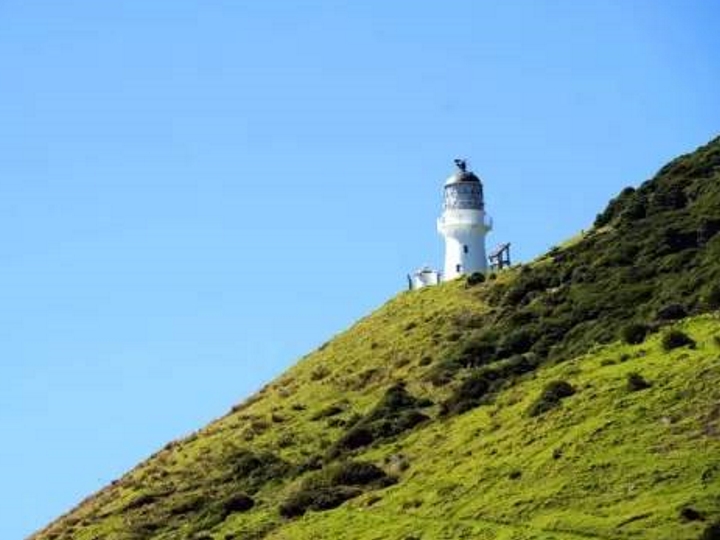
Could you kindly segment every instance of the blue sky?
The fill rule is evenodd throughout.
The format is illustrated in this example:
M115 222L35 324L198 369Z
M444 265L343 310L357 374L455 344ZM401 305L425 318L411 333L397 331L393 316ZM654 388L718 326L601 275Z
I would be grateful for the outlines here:
M485 183L487 207L496 224L487 244L512 241L516 257L526 261L587 226L612 195L651 176L666 160L695 148L720 132L719 82L720 9L714 1L453 1L429 2L125 0L121 2L0 0L0 422L1 538L22 538L172 440L219 416L307 352L405 287L405 273L425 262L440 266L442 245L434 230L443 178L452 172L452 158L466 157Z

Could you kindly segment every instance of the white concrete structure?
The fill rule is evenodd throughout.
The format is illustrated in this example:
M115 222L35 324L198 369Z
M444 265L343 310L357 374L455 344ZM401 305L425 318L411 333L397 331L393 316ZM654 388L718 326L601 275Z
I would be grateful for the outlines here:
M492 221L485 215L483 188L481 181L477 176L468 170L464 160L454 160L459 170L447 179L444 188L444 201L443 212L437 223L438 232L445 238L445 259L443 279L448 281L463 275L478 272L486 272L488 267L485 244L485 237L492 227Z
M441 274L437 271L426 265L410 275L408 275L409 287L410 290L415 290L427 286L440 284L441 278Z

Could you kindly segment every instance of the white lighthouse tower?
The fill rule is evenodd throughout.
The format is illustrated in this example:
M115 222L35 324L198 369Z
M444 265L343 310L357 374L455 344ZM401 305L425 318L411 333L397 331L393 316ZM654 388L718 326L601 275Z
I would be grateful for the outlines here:
M455 163L458 169L445 183L443 212L437 223L438 232L445 238L445 249L444 280L452 280L462 275L487 271L487 259L485 245L485 237L492 227L492 221L485 215L483 188L481 181L476 175L467 170L467 165L464 160L456 159Z

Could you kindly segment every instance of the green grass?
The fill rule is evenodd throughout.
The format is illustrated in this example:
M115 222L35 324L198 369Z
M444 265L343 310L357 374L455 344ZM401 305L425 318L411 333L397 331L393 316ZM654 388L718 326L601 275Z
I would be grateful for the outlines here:
M688 505L710 516L718 517L720 492L720 351L711 339L720 329L720 320L710 316L688 321L681 326L699 342L698 349L665 353L656 337L639 346L612 344L578 360L538 371L536 375L501 393L492 406L482 407L457 418L435 424L408 437L390 449L380 448L364 457L381 463L391 453L403 453L412 464L398 485L350 502L334 512L316 514L280 529L268 538L404 538L413 534L423 538L629 538L678 539L699 537L702 524L683 523L678 513ZM557 409L537 418L529 418L525 412L547 382L558 379L571 381L578 391ZM627 374L637 371L653 383L653 388L633 393L626 389ZM379 536L373 524L385 522L387 528ZM522 475L512 479L514 470Z

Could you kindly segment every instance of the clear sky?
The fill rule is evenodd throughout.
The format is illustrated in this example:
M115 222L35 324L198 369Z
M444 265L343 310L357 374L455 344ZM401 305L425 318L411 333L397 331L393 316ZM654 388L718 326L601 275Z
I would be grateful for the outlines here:
M424 263L441 264L442 246L433 226L440 209L441 186L456 157L466 157L485 183L487 207L497 226L487 244L512 241L516 258L528 260L588 225L613 194L652 175L666 160L695 148L720 132L720 4L712 0L542 1L453 0L404 2L327 0L240 2L228 0L0 0L0 443L0 538L11 540L29 534L166 443L219 416L306 353L405 287L405 273Z

